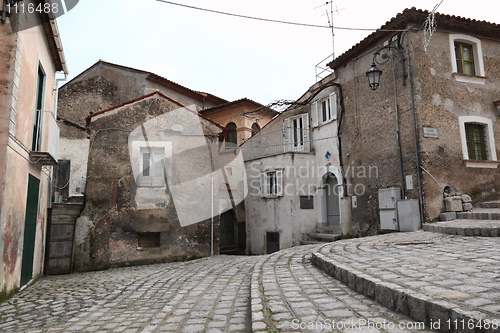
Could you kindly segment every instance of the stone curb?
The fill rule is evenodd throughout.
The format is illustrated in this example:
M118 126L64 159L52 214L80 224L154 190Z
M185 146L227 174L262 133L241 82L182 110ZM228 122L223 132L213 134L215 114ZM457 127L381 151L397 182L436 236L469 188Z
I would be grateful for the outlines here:
M434 232L453 235L466 236L496 237L500 237L500 227L492 227L494 228L486 227L462 227L444 226L429 224L423 224L422 228L425 231Z
M251 286L250 290L251 300L251 322L252 332L270 332L269 327L265 320L265 316L263 300L262 301L261 295L259 279L261 268L263 262L260 261L254 266L251 278Z
M476 333L499 333L500 329L496 328L485 329L476 327L476 323L481 323L492 318L486 314L478 311L469 311L461 308L456 304L439 300L433 300L427 296L395 284L386 282L363 273L353 268L328 257L318 252L312 253L312 263L329 275L335 278L357 292L373 299L380 304L389 309L407 316L416 321L420 322L424 322L426 326L442 332L453 333L457 332ZM475 328L469 329L469 323ZM458 326L453 324L458 322Z

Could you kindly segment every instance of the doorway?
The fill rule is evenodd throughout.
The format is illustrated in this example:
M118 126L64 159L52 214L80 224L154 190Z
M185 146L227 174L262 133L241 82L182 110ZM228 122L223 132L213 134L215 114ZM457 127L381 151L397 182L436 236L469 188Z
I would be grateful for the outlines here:
M341 234L340 217L339 192L339 186L338 181L336 177L333 173L328 173L326 176L325 182L327 221L327 226L332 229L335 234Z
M40 180L29 173L28 186L26 205L23 250L22 256L21 275L20 285L21 287L28 283L32 279L33 273L33 263L34 259L35 241L37 220L39 193L39 188Z
M238 254L238 242L237 237L238 233L238 229L236 221L236 215L233 209L225 212L220 215L219 238L220 236L220 254Z

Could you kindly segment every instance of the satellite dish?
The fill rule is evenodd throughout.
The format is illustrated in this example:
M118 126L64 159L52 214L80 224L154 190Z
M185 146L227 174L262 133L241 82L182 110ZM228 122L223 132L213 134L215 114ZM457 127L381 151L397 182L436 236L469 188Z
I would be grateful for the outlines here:
M171 126L171 130L175 132L183 132L184 128L181 124L174 124Z

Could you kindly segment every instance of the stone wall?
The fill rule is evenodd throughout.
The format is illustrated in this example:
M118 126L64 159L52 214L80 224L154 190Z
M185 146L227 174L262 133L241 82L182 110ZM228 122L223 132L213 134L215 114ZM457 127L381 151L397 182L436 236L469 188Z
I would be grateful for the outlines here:
M463 192L478 197L496 192L500 181L497 169L467 167L463 157L459 126L459 116L476 115L492 120L497 148L499 143L500 134L493 104L500 96L498 86L499 42L482 39L484 64L487 75L486 85L457 82L452 74L449 33L437 30L426 54L423 48L422 31L408 32L402 42L405 49L408 42L415 108L419 154L422 165L433 177L421 170L423 184L422 191L425 207L424 216L426 220L435 220L444 209L443 190L446 185L454 186ZM343 167L350 195L356 195L358 205L352 212L354 234L374 234L379 227L378 188L403 187L405 197L419 199L417 161L409 79L405 79L405 86L401 77L401 63L397 60L392 67L391 61L378 66L383 72L378 90L371 91L365 73L371 66L374 53L368 53L335 70L343 87L346 111L342 119L341 142ZM401 142L403 180L401 183L397 136L398 123ZM423 126L437 131L437 138L424 137ZM407 189L406 176L411 176L413 190ZM373 52L382 46L383 40L378 47L374 48ZM397 120L396 110L399 116L399 124Z
M161 204L150 201L151 207L140 206L138 199L138 188L133 173L133 163L129 154L129 135L148 120L179 107L180 106L164 98L149 97L111 111L93 119L89 126L91 138L88 169L86 206L77 224L75 243L75 270L79 271L103 269L115 266L182 260L210 255L211 231L211 224L210 220L181 227L168 187L164 188L162 193L156 193L166 198ZM160 246L152 248L138 248L138 233L160 233ZM210 160L199 159L200 164L184 165L183 170L196 178L198 168L212 165ZM206 134L217 134L219 128L205 121L203 125ZM214 220L215 240L215 253L218 253L218 218ZM191 140L188 136L182 140ZM172 151L175 155L175 143Z

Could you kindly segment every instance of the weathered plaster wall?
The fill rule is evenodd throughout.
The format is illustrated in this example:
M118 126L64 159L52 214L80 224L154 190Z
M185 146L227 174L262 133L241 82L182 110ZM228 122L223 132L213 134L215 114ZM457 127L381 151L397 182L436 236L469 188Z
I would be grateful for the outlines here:
M249 193L245 200L247 237L247 253L252 254L266 254L266 232L280 232L280 249L300 245L300 238L302 234L314 232L316 225L316 209L300 209L300 195L309 195L308 191L314 192L313 188L309 187L309 184L315 185L314 156L310 154L284 154L252 161L245 163L249 188ZM260 173L273 170L283 168L284 172L283 186L284 196L276 198L261 198L260 193ZM317 203L314 201L315 208Z
M80 271L100 269L116 266L177 260L206 256L210 254L211 225L209 220L183 227L181 226L168 188L164 189L164 195L167 200L156 208L139 209L137 199L138 188L134 180L132 167L135 161L131 161L129 154L129 134L148 120L177 108L180 106L164 98L150 97L96 117L90 125L91 141L87 179L87 204L76 226L75 269ZM137 248L137 232L160 232L160 248ZM210 160L199 159L199 163L176 167L194 179L200 175L205 175L206 168L211 166ZM221 130L205 121L202 124L206 134L215 134ZM179 146L172 142L172 153L176 155ZM215 252L218 252L218 233L215 232ZM215 219L214 229L218 231L218 220ZM190 140L190 137L178 137L179 140ZM155 141L153 135L149 140ZM190 154L198 154L195 150Z
M33 279L42 274L45 251L46 225L48 201L48 171L42 170L40 166L30 163L28 153L31 147L33 124L33 111L35 107L35 91L38 67L40 63L46 75L43 99L43 132L42 150L47 152L49 135L49 120L54 110L54 95L55 67L48 51L45 35L39 25L14 35L10 30L10 22L0 25L1 52L2 64L6 66L1 72L2 77L0 88L0 112L2 119L0 127L0 180L1 184L0 199L0 246L2 250L0 272L0 290L9 293L19 287L20 282L27 190L29 173L40 180L39 201L36 227L33 269ZM9 136L9 116L11 125ZM35 19L32 15L27 19Z
M10 24L3 24L0 28L0 293L9 291L14 287L13 274L16 266L11 263L17 259L17 249L18 245L11 243L18 240L12 237L12 233L16 234L17 230L10 231L13 227L17 229L18 225L12 226L12 221L9 222L9 209L4 204L4 197L6 189L5 183L8 151L7 145L9 136L9 122L12 102L14 71L17 39L17 35L12 33ZM7 205L11 202L8 199ZM11 249L15 249L13 253Z
M69 190L69 196L82 196L85 192L86 185L87 165L88 155L90 144L90 140L86 138L80 139L69 139L62 136L59 140L59 146L58 157L61 161L71 159ZM78 152L78 154L74 153Z

